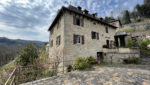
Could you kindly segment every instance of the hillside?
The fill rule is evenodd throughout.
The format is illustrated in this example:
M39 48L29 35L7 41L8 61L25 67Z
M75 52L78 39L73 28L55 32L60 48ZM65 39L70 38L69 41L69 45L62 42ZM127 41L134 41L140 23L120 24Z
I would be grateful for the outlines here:
M0 37L0 66L5 64L12 60L18 55L19 55L19 54L22 50L22 49L26 44L33 43L39 48L41 48L43 44L47 43L45 42L37 41L23 40L19 39L13 40L15 39L9 39L4 37Z
M35 43L38 48L41 48L42 46L45 42L38 41L24 40L19 39L13 40L15 39L9 39L5 37L0 37L0 45L14 46L25 46L27 44L31 43Z

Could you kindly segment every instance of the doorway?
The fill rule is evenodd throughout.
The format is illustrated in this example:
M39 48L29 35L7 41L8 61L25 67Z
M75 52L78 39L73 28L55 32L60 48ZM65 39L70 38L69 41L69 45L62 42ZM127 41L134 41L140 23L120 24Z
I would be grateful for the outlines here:
M103 62L104 61L103 52L97 52L97 58L98 62Z

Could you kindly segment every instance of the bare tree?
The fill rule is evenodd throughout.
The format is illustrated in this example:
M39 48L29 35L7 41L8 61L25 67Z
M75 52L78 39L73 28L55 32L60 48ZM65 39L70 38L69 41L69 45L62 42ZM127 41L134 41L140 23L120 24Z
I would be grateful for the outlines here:
M54 48L53 57L51 60L53 60L51 62L53 63L53 67L56 71L57 73L58 71L59 66L62 62L63 64L63 50L61 49Z

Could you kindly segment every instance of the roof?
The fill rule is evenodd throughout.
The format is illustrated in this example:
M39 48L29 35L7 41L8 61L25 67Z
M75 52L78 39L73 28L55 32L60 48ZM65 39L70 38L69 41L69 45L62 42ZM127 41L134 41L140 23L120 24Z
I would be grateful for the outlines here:
M114 35L117 36L127 36L127 33L125 32L118 32Z
M105 21L102 20L97 17L95 17L91 14L86 14L81 10L80 10L77 8L73 6L65 7L64 6L58 11L57 15L51 25L48 30L49 31L53 28L61 16L63 15L64 11L67 11L72 12L85 17L92 19L101 23L102 24L109 26L115 29L117 28L117 27L105 22Z

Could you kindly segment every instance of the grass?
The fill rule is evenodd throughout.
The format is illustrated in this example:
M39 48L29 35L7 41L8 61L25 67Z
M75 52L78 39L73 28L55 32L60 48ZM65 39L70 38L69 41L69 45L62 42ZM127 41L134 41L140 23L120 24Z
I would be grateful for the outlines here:
M12 70L15 68L15 64L11 62L5 65L0 67L0 81L2 81L2 85L5 83L8 77L9 76L5 76L3 75L6 71L7 74L11 74L9 73L13 71ZM0 82L0 84L1 84L1 83Z

